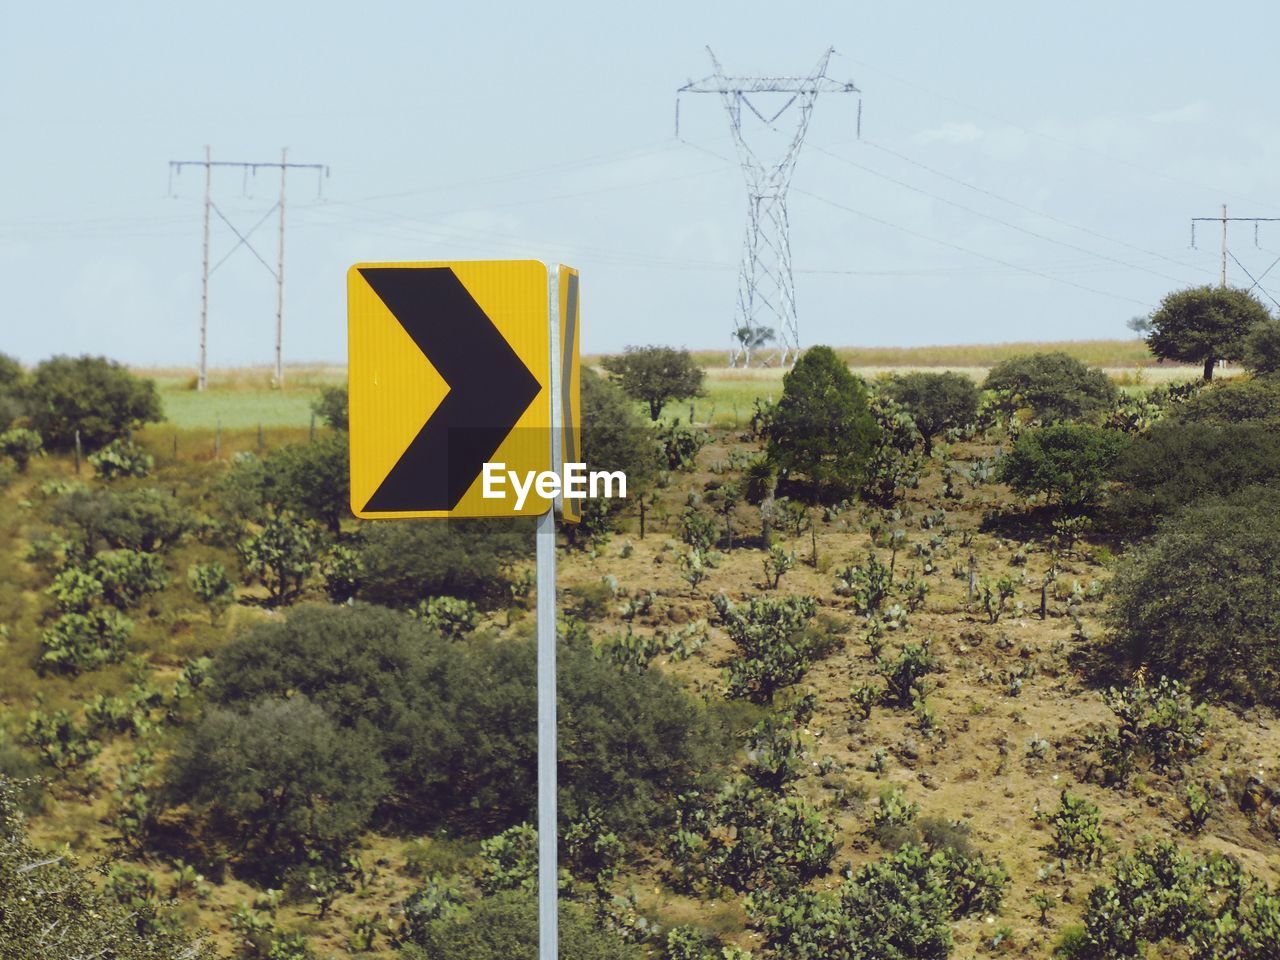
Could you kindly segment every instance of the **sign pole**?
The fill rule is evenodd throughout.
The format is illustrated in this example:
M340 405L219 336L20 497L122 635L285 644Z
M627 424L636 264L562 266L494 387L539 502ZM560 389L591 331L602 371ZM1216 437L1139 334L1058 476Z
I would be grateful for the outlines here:
M558 820L557 816L556 569L556 503L537 519L536 535L538 755L539 919L539 960L558 960ZM551 408L549 438L552 468L559 469L561 452L561 401L559 359L559 266L552 264L548 266L550 359L549 379Z

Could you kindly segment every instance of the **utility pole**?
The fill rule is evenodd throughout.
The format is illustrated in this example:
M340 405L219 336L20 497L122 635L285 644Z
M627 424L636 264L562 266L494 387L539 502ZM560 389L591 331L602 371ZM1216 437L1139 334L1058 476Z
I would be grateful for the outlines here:
M207 331L208 309L209 255L212 171L211 160L211 148L206 144L205 151L205 184L203 218L202 275L199 357L199 365L197 387L199 391L205 390L207 383Z
M727 77L712 50L707 48L715 73L699 81L690 81L677 90L676 133L679 137L679 97L686 93L718 93L726 110L748 193L748 221L739 279L738 299L733 331L734 348L729 365L735 366L740 358L750 365L750 345L765 341L777 325L778 358L784 367L794 362L800 352L790 245L790 227L786 203L788 189L818 93L859 93L853 82L839 82L826 76L826 67L834 48L827 50L807 77ZM749 145L743 129L743 108L760 121L760 133L769 132L790 136L779 158L761 159L760 152ZM795 124L791 133L778 130L777 122L792 111Z
M326 164L289 163L287 157L287 148L282 149L280 162L268 161L211 161L211 147L206 146L204 160L169 160L171 188L173 177L189 166L204 167L205 182L202 257L202 285L197 388L202 391L207 388L207 342L209 282L213 273L241 246L245 246L273 277L276 283L276 310L274 368L274 385L280 389L284 384L283 349L283 299L285 232L285 201L288 169L314 170L317 174L319 188L330 173ZM281 174L279 199L252 227L243 232L234 225L213 200L213 168L234 168L240 170L244 179L256 175L259 169L279 169ZM278 241L276 264L274 270L248 239L277 209L279 213ZM216 214L236 237L237 241L219 261L210 266L210 234L211 214Z
M1221 244L1220 287L1226 288L1227 284L1227 275L1228 257L1235 259L1234 254L1230 253L1228 242L1228 222L1250 222L1254 224L1255 232L1255 246L1257 242L1257 236L1258 224L1265 222L1275 222L1280 221L1280 217L1228 217L1228 209L1225 203L1221 206L1221 215L1216 217L1196 217L1191 219L1191 247L1196 249L1196 222L1221 222ZM1254 280L1254 286L1259 286L1258 281Z
M283 339L283 311L285 224L286 179L288 166L287 147L282 149L280 169L281 175L279 205L279 229L276 277L277 292L275 346L275 381L277 388L283 388L284 382L282 343Z

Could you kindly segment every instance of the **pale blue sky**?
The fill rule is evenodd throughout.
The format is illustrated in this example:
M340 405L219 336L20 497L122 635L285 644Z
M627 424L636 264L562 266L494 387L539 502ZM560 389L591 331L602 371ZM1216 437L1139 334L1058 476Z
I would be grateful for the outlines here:
M583 270L585 350L608 351L636 341L723 348L731 324L745 211L743 181L732 164L723 110L711 96L685 100L681 144L672 138L675 88L710 71L703 47L710 42L731 73L801 74L832 44L831 74L863 89L863 141L854 140L855 97L820 99L793 185L790 210L802 343L907 344L1128 336L1124 321L1149 309L1168 288L1217 279L1217 231L1201 229L1199 250L1188 249L1190 217L1215 215L1223 201L1239 216L1280 216L1280 127L1275 106L1277 9L1268 3L671 3L90 3L0 4L0 282L4 290L0 349L30 362L55 352L101 352L133 363L194 363L199 302L201 176L188 169L167 198L167 160L199 158L207 142L218 160L275 159L286 144L294 161L330 164L322 201L311 176L291 180L286 276L287 360L345 359L345 268L354 261L496 257L560 259ZM215 366L271 361L274 281L243 249L213 275L209 357ZM251 225L275 200L276 180L218 176L214 199L241 226ZM1255 277L1280 254L1280 224L1232 228L1235 253ZM274 220L254 238L274 262ZM234 240L220 227L213 235L215 261ZM1262 284L1280 298L1280 266Z

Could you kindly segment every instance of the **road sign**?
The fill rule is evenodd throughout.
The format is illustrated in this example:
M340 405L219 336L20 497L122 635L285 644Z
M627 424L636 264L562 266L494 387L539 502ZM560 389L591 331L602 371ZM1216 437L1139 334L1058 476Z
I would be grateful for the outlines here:
M534 493L517 509L512 498L486 499L479 483L485 461L502 462L521 474L551 470L551 427L549 310L547 268L538 261L452 261L358 264L348 271L351 509L363 519L422 517L450 518L537 515L548 511L550 502Z
M560 265L558 286L560 318L559 384L561 391L561 476L565 473L563 464L581 462L580 358L579 353L580 334L579 325L579 274L576 269ZM562 518L567 522L578 523L582 516L582 500L565 496L562 500Z

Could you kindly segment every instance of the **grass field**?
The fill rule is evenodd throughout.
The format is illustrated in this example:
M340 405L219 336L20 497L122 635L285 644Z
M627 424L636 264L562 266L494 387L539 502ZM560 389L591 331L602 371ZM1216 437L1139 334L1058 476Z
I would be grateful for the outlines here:
M141 369L136 372L157 380L169 426L184 430L249 431L309 427L312 404L322 387L343 383L346 369L338 365L313 365L287 368L285 390L273 388L270 368L258 367L212 370L206 392L196 392L193 372L182 369ZM1104 369L1120 386L1130 389L1196 378L1199 368L1155 363L1141 340L942 346L906 348L837 348L854 372L867 379L914 369L948 369L965 374L980 382L993 364L1017 354L1061 350ZM701 351L694 354L707 368L707 395L692 402L693 420L702 423L741 427L751 417L754 399L780 396L783 370L775 367L726 368L724 352ZM667 413L689 419L689 404L681 404ZM592 364L599 358L588 356L585 361Z

